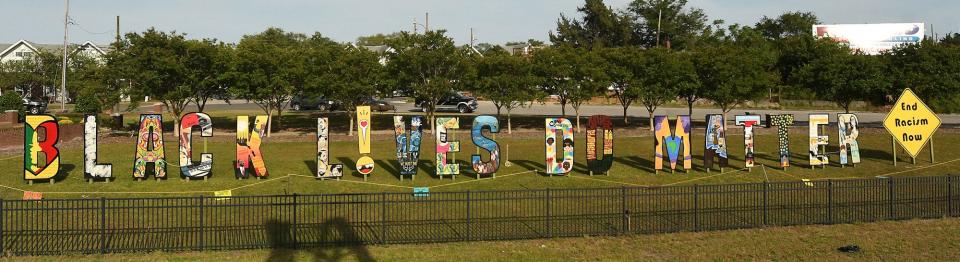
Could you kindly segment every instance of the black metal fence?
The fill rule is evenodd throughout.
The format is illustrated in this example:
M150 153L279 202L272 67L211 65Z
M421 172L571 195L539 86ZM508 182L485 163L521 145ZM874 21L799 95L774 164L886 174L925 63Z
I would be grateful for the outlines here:
M959 202L955 193L960 182L953 176L926 177L686 186L524 190L468 192L435 192L425 196L406 193L218 197L61 199L34 201L0 200L1 248L5 255L36 255L70 253L97 253L160 250L213 250L259 248L298 248L324 245L406 243L542 238L563 236L606 235L714 230L790 225L848 223L852 222L953 216Z

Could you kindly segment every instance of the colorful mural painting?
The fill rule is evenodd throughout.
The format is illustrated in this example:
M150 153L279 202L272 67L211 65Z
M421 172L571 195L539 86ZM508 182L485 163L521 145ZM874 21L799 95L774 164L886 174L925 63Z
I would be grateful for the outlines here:
M137 138L137 145L133 169L133 178L146 178L148 175L149 168L152 164L153 171L154 178L162 178L166 177L166 168L167 162L165 158L164 144L162 130L162 116L158 114L140 114L140 121L139 130Z
M776 126L777 130L779 150L780 167L785 168L790 166L789 136L788 127L794 123L794 116L791 114L783 114L781 115L768 115L767 117L769 126Z
M593 115L588 120L588 126L586 132L586 160L588 170L592 173L606 173L612 167L613 161L613 125L610 117L605 115ZM598 146L598 132L602 133L602 146ZM602 151L597 151L602 148Z
M417 164L419 160L422 135L422 123L423 119L420 115L411 117L410 129L406 130L406 124L403 119L403 116L394 116L394 127L396 142L396 149L397 159L400 164L400 175L416 175L417 171Z
M323 179L339 178L343 176L343 164L331 164L329 160L330 156L329 147L329 120L325 117L317 118L317 161L316 178Z
M546 118L545 121L546 128L545 133L546 173L562 175L569 173L573 169L574 153L574 138L573 127L570 121L564 118ZM557 157L558 144L562 144L562 157ZM562 133L559 140L557 136L557 132Z
M357 118L357 129L359 133L358 138L358 148L361 156L356 163L356 170L366 178L366 176L373 172L375 167L373 159L370 157L371 151L371 137L372 127L370 106L356 106Z
M755 127L760 128L761 117L758 115L739 115L735 117L735 125L744 127L744 151L745 167L750 168L755 165L754 132Z
M829 162L825 147L829 144L829 135L821 135L820 126L825 126L829 124L829 115L825 114L811 114L808 116L809 130L809 162L811 166L825 166Z
M84 175L88 178L108 178L112 177L112 164L98 164L98 159L97 146L98 134L97 119L96 115L84 115Z
M858 124L858 117L854 114L847 114L841 113L837 115L838 121L838 130L839 134L838 138L839 144L839 162L841 165L861 163L860 158L859 145L857 139L859 137Z
M669 121L667 116L659 115L654 117L654 132L655 138L654 142L655 152L654 166L655 170L663 170L664 150L669 159L671 170L676 170L676 165L682 154L683 170L690 170L692 167L691 136L691 125L689 116L683 115L677 117L676 124L672 132L669 126Z
M262 139L265 134L268 118L264 115L259 115L255 117L252 129L251 129L248 116L237 116L237 131L236 138L237 152L235 171L237 178L247 178L251 171L255 177L264 177L268 176L268 171L261 151Z
M482 131L485 127L490 130L488 132L495 134L499 132L499 120L495 117L486 115L476 116L473 122L472 131L471 129L473 143L479 148L485 150L490 154L490 161L483 161L481 155L477 154L471 156L471 161L473 169L477 174L493 174L499 169L500 163L500 155L499 144L494 140L487 137L483 136Z
M436 175L455 175L459 174L459 164L452 161L448 161L448 153L460 152L460 141L453 140L451 129L459 129L459 118L453 117L438 117L436 120L435 135L436 133Z
M47 115L26 115L24 121L24 152L23 156L24 172L24 178L27 180L44 180L54 178L58 173L60 169L60 154L59 150L56 146L59 140L59 125L57 121L53 116Z
M728 158L725 134L725 129L724 125L725 121L723 115L715 114L710 114L706 116L706 127L704 155L704 167L708 170L713 169L715 159L716 160L720 169L728 166Z
M185 177L197 178L202 177L209 176L212 169L213 161L213 155L207 152L204 147L205 153L201 154L201 160L199 164L194 165L192 158L193 154L192 145L192 131L193 127L199 127L201 137L213 137L212 121L209 115L202 113L188 113L182 116L180 122L179 153L180 173Z

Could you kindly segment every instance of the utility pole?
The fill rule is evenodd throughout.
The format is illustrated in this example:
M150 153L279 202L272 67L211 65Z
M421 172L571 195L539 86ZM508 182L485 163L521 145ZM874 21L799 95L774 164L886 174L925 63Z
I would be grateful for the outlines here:
M430 31L429 26L429 12L426 12L425 17L425 23L424 27L425 29L425 33L429 32Z
M68 46L68 34L69 12L69 0L65 0L64 30L63 52L62 69L61 88L60 92L61 112L64 113L66 112L65 106L66 94L67 64Z
M413 21L413 34L416 35L417 33L417 26L418 24L416 18L414 18Z
M471 27L470 30L470 47L473 48L474 48L475 45L474 44L475 39L474 36L474 28Z
M119 48L121 39L120 32L120 16L116 16L116 41L115 39L116 44L116 48Z

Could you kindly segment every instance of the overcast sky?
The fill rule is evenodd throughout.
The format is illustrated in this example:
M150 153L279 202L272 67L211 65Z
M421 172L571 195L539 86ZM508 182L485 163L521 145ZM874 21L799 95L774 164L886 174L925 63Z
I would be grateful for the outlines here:
M546 40L560 14L576 15L575 10L584 0L490 0L468 1L444 0L338 0L334 1L320 0L168 0L158 1L72 0L69 15L77 25L70 25L70 42L110 43L114 38L115 16L121 16L120 32L142 31L150 27L187 33L190 38L215 38L228 42L237 42L243 35L257 33L271 26L310 34L317 31L338 41L354 41L358 36L412 29L413 20L424 23L424 12L430 12L430 29L445 29L460 44L469 42L469 29L474 28L479 42L501 43L531 38ZM691 0L688 5L702 9L713 19L722 19L729 23L753 24L764 15L775 16L783 12L799 10L815 12L824 23L925 22L930 35L930 24L939 36L949 32L960 32L960 18L955 14L960 8L960 1L935 0ZM64 2L57 0L3 0L4 11L0 21L3 26L0 42L9 43L24 39L40 43L62 43ZM630 0L606 0L607 4L617 8L624 8Z

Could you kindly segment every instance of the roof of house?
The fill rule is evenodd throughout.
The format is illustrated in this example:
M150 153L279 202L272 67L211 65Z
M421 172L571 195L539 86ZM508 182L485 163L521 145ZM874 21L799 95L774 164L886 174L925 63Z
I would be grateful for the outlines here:
M11 44L0 43L0 53L0 57L7 55L7 53L11 51L17 46L22 43L34 50L46 51L47 52L58 53L62 51L62 44L41 44L25 40L19 40L18 42ZM69 48L77 51L82 48L88 47L92 47L96 49L101 53L106 53L112 50L112 46L110 45L95 44L89 41L87 41L82 44L69 44Z

